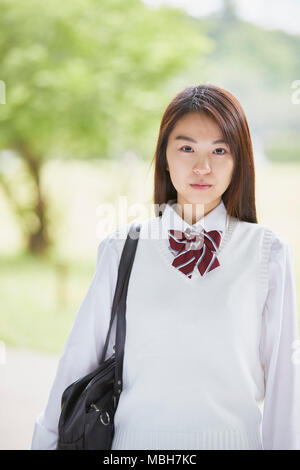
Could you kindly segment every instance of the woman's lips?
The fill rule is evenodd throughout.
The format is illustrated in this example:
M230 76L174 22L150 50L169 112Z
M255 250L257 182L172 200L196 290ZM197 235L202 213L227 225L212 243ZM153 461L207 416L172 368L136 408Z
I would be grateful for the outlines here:
M202 190L209 189L212 185L195 184L194 184L191 184L192 187L196 189Z

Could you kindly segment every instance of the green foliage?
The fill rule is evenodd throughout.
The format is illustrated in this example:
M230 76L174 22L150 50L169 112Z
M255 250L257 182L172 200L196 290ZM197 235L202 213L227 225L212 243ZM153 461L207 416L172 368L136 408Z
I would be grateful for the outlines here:
M77 311L83 299L89 284L92 278L95 262L85 263L85 264L73 262L67 266L67 275L65 287L65 301L61 302L59 295L62 286L58 286L61 280L58 276L58 268L54 261L44 261L27 255L17 254L12 257L1 257L0 264L0 274L2 278L0 289L3 309L0 318L1 339L8 346L14 346L46 352L57 353L61 351Z
M243 21L229 10L229 14L223 12L219 12L199 21L200 28L205 29L209 37L214 41L215 47L208 59L207 70L209 80L229 90L238 98L244 109L249 123L251 133L259 135L264 144L267 148L266 152L273 160L299 161L299 141L296 136L299 131L299 113L300 105L292 104L291 100L293 92L292 85L294 81L300 78L300 36L292 35L280 30L266 30L254 24ZM285 140L286 133L289 133L289 142L277 147L277 142ZM272 135L272 150L268 143Z
M266 153L270 160L274 162L291 162L300 163L300 140L299 136L295 137L296 136L285 134L287 135L282 135L271 141L266 147Z
M23 143L32 154L42 159L63 154L72 157L109 157L129 146L145 154L145 139L158 119L164 94L164 86L170 78L186 67L195 58L203 55L210 50L210 43L182 12L164 7L153 10L147 8L140 0L73 0L67 3L55 0L41 4L38 0L17 1L0 0L0 38L1 74L0 79L6 83L6 105L1 106L0 122L1 126L0 147L19 149Z
M294 36L279 30L266 30L254 24L237 19L234 23L230 23L230 28L225 25L221 18L216 17L215 21L210 20L210 37L215 41L217 46L210 58L211 61L216 60L226 61L230 65L235 63L239 74L244 72L254 71L258 77L263 77L264 85L280 89L286 81L290 82L298 77L300 73L300 61L299 56L300 36Z

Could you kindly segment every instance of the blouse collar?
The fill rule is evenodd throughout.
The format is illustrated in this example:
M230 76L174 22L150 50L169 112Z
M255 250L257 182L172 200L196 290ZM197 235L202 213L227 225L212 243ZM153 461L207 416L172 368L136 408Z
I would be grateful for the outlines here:
M176 204L176 199L170 199L165 205L165 207L161 217L162 231L163 238L168 239L168 230L172 229L184 231L188 227L195 230L200 231L203 227L206 231L215 230L220 230L224 233L228 223L227 211L224 203L222 199L218 205L211 211L200 219L194 224L190 225L176 212L175 207L172 207L172 204Z

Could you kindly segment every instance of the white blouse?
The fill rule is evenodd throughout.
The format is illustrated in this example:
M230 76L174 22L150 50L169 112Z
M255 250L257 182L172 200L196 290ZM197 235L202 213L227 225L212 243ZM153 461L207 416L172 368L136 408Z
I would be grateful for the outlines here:
M269 290L263 312L260 348L260 355L265 374L265 398L263 408L262 431L262 442L264 450L300 450L300 343L299 338L295 280L293 266L293 256L290 244L273 232L274 236L271 248L269 264ZM57 441L57 429L60 412L62 393L68 385L93 370L98 366L104 345L110 321L110 314L117 278L119 258L113 237L107 236L98 246L96 269L86 294L78 310L58 364L57 372L49 396L48 403L36 420L31 447L31 449L55 449ZM217 213L224 208L223 203L205 217L205 229L209 230ZM199 220L193 227L198 228Z
M262 435L264 449L300 450L300 344L299 337L295 279L293 267L293 255L289 243L281 241L278 237L274 237L271 249L269 268L269 289L263 313L263 327L260 346L260 353L261 361L264 366L266 390L263 410Z

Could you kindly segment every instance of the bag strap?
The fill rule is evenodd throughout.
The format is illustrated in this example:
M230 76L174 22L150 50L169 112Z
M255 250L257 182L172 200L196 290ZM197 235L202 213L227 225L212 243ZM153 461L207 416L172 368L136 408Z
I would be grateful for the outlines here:
M112 326L115 316L118 315L117 320L119 317L119 310L122 314L122 308L124 316L123 324L125 319L126 300L128 284L138 241L141 225L134 221L130 227L122 252L119 265L117 280L111 312L111 316L109 328L101 358L100 363L104 361L108 346ZM118 332L118 327L120 330L121 324L117 321L116 334L116 340L114 348L120 364L120 347L124 348L125 340L125 329L122 325L121 334L121 338ZM116 346L117 347L119 355L116 352ZM121 360L123 361L123 351ZM123 301L121 305L121 297Z
M116 339L116 347L115 351L116 357L115 378L114 385L115 407L116 407L119 399L119 396L122 390L122 377L123 367L124 349L126 333L126 303L129 280L135 256L135 254L139 237L140 225L133 224L130 229L126 243L128 243L128 251L125 246L124 255L124 264L127 265L123 289L121 295L120 301L117 307L117 316Z

